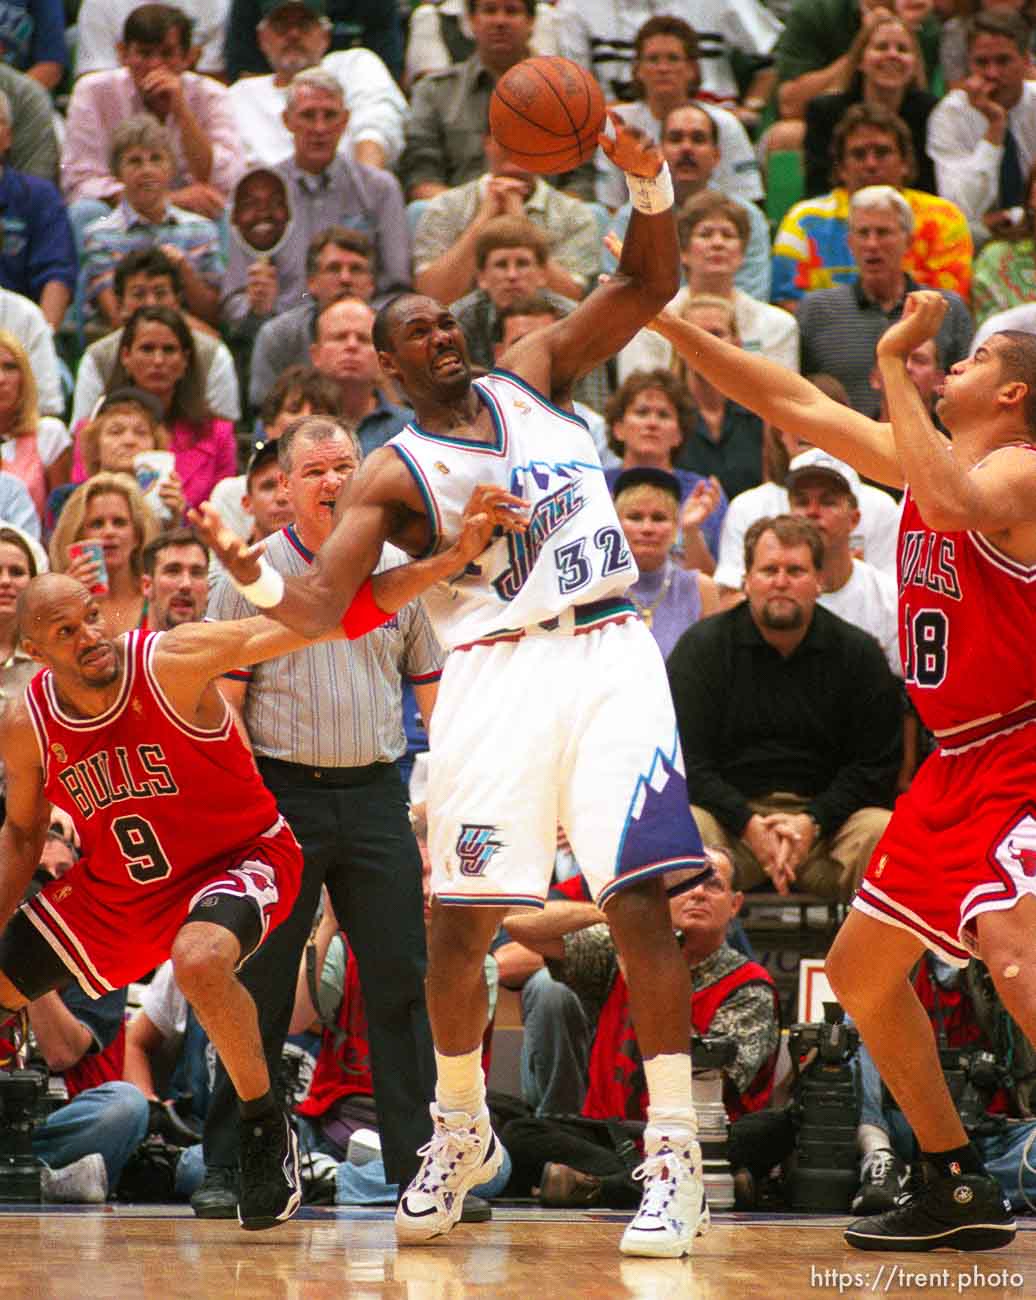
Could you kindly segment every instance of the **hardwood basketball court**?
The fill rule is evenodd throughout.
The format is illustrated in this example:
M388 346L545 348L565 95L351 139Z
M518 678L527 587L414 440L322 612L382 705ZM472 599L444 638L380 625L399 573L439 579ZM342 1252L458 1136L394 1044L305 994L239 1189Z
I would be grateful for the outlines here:
M617 1252L624 1213L545 1211L523 1206L497 1206L492 1223L460 1226L438 1244L396 1250L389 1209L306 1209L292 1223L268 1232L245 1233L234 1222L197 1220L186 1206L106 1206L90 1207L0 1207L0 1294L27 1300L341 1300L453 1300L482 1295L499 1300L621 1300L785 1300L845 1296L974 1296L1015 1300L1036 1295L1036 1220L1021 1220L1018 1238L1010 1249L966 1256L955 1253L876 1255L848 1250L840 1238L844 1219L782 1215L716 1214L710 1233L698 1242L693 1258L681 1261L628 1259Z

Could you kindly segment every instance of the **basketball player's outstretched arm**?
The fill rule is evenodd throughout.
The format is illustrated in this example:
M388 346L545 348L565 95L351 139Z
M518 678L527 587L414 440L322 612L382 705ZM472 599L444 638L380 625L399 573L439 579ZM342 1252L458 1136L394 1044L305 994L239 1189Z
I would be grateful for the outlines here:
M18 906L39 863L50 820L50 804L44 795L39 749L24 700L19 699L9 706L0 725L0 755L3 759L7 786L5 819L0 831L0 929L4 925Z
M299 634L305 642L339 627L344 613L379 561L385 541L392 541L410 553L425 549L429 526L414 479L393 451L380 449L367 460L339 498L334 529L305 576L285 578L283 599L267 613ZM389 616L436 583L453 577L487 547L496 528L519 532L526 527L525 501L494 486L477 486L466 506L461 533L452 545L432 555L373 576L370 590L379 609ZM239 584L250 584L258 578L262 545L250 547L225 527L217 511L207 503L189 514L192 522ZM270 658L288 652L282 648L263 657ZM255 660L238 659L237 666Z
M949 441L936 429L905 368L910 353L938 332L947 308L946 300L936 291L924 290L909 294L901 319L882 336L877 347L877 360L884 384L898 455L912 494L928 527L941 531L973 530L996 536L999 546L1021 562L1031 564L1036 557L1036 455L1020 446L1004 445L992 448L975 466L949 453ZM1034 439L1033 430L1027 430L1022 416L1028 388L1020 379L1012 383L989 386L990 422L1003 418L1002 400L1015 405L1017 413L1017 440ZM981 345L968 365L999 367L993 351Z
M649 327L667 339L686 363L730 397L780 429L793 432L851 464L869 478L895 487L905 482L891 428L834 401L798 373L756 353L749 352L717 338L670 311L662 311Z
M613 356L674 297L679 287L679 252L673 206L651 215L633 210L619 264L614 275L594 289L566 318L517 342L502 358L500 364L520 375L538 389L558 397L567 395L575 381ZM603 134L599 138L610 159L627 174L653 179L665 163L658 147L616 115L610 115L615 129L614 139Z

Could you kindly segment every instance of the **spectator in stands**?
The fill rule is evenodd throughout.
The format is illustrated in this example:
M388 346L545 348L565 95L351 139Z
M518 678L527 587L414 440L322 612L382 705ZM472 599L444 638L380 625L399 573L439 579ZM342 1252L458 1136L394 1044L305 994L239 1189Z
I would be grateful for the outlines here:
M179 267L159 248L144 248L128 254L117 263L114 274L113 288L120 327L87 347L77 369L71 421L73 428L89 417L108 387L116 367L122 340L122 328L137 309L143 306L162 306L182 312L191 332L208 406L217 417L233 421L240 419L241 405L239 389L230 352L212 328L183 309L182 285Z
M859 269L858 279L807 293L798 308L803 370L829 373L841 381L855 410L876 418L880 400L870 383L877 341L891 323L901 317L905 296L919 286L910 273L911 244L915 237L914 214L904 195L892 186L874 185L855 191L850 200L848 247ZM966 305L956 292L940 289L949 306L936 340L943 369L967 356L973 327Z
M633 102L613 104L612 110L657 142L670 113L691 103L702 86L698 35L688 23L671 13L652 16L637 31L633 44ZM763 198L763 189L753 148L744 125L732 112L704 99L696 104L713 120L714 129L709 132L709 140L719 152L711 183L724 192L750 203ZM596 199L614 211L629 201L624 176L599 149L596 158Z
M612 491L622 471L651 467L673 474L681 488L681 541L685 566L711 574L727 499L718 482L680 465L684 447L694 429L696 413L685 387L668 371L658 370L632 373L609 401L605 413L612 450L621 457L621 467L606 469L606 479Z
M404 151L399 163L399 172L407 199L426 199L480 177L487 170L484 146L490 96L498 78L530 53L529 45L536 8L535 0L467 0L471 30L475 41L475 52L458 64L424 76L413 90L410 118L406 126Z
M683 468L718 479L728 499L760 483L763 477L763 423L755 415L717 390L680 357L673 364L678 382L685 382L695 413L692 429L676 458L676 463ZM715 336L741 346L735 309L729 299L703 294L688 297L681 314Z
M207 322L215 323L218 317L219 285L225 266L217 225L207 218L177 207L171 202L169 186L173 165L168 132L148 113L123 119L112 134L111 168L123 184L123 193L113 211L90 222L84 233L83 276L87 304L100 314L110 329L121 323L113 285L115 268L120 258L137 249L157 246L178 267L187 308Z
M483 140L488 170L482 175L438 194L428 202L418 222L414 238L415 285L418 291L449 303L470 292L477 282L476 243L486 224L500 217L525 218L539 227L548 240L549 254L545 267L547 288L570 299L579 300L593 283L600 268L598 223L589 205L554 188L541 176L534 176L514 163L488 132Z
M754 125L768 102L776 79L771 54L782 29L779 19L759 0L681 0L671 7L696 30L701 51L703 96L730 109L748 124ZM597 0L559 0L557 16L561 54L593 71L608 99L629 99L630 95L636 33L657 10L652 0L630 0L619 6ZM735 50L751 65L751 74L743 92L739 87L729 58Z
M413 411L390 402L379 386L380 370L372 335L375 313L367 303L355 298L339 298L323 309L317 316L314 341L311 347L312 364L319 374L333 381L338 388L341 417L351 430L365 457L383 445L413 418Z
M401 77L403 64L403 46L400 6L378 0L310 0L298 0L299 7L328 16L332 50L338 52L357 46L372 51L396 78ZM229 79L235 81L247 74L264 74L268 69L259 33L260 19L273 7L262 0L230 0L225 43L226 68Z
M663 656L667 658L685 628L717 611L719 606L718 592L711 578L699 570L682 567L673 557L681 516L681 484L674 474L651 467L622 470L613 487L616 511L640 576L626 592L658 644Z
M0 329L0 464L26 485L41 521L44 516L48 491L68 481L71 468L71 443L65 424L55 417L41 415L38 408L37 386L29 357L18 338Z
M62 186L76 233L120 199L125 183L113 163L114 132L125 119L147 112L166 128L171 162L169 200L179 208L213 219L218 219L245 164L226 89L211 78L191 73L191 21L181 8L160 4L146 4L133 8L126 18L119 49L120 67L77 80L71 97L62 160Z
M415 6L410 14L407 31L404 84L411 89L423 75L444 69L469 57L475 50L476 44L472 34L467 0L424 0ZM528 48L532 55L550 56L558 54L557 23L553 0L539 0L535 7L535 18Z
M162 407L157 398L140 389L128 387L114 390L103 399L96 414L79 432L78 439L83 469L87 480L102 471L136 478L134 457L141 452L168 449L169 436L163 423ZM185 503L180 478L175 469L158 485L158 497L165 514L178 521L184 515ZM69 485L50 496L49 508L56 519L74 486Z
M0 526L0 718L5 713L10 703L20 697L24 689L39 670L39 664L22 649L17 607L19 594L45 565L45 556L37 545L18 528L3 522ZM0 762L0 810L4 810L5 785L2 762Z
M792 314L751 296L737 287L737 274L742 268L750 234L750 222L742 205L713 189L704 189L685 201L678 219L681 258L687 282L670 304L668 309L680 315L691 298L703 294L724 299L732 304L743 348L758 352L797 371L799 367L799 327ZM633 369L670 368L674 359L672 347L659 334L643 329L618 355L617 364L620 381Z
M860 522L858 499L860 480L856 470L817 448L802 452L791 461L784 485L788 495L790 513L808 519L817 529L823 542L823 561L820 572L822 590L817 603L853 625L871 634L881 647L893 673L901 679L903 675L898 645L897 583L893 577L852 554L851 543Z
M290 227L291 213L285 179L264 166L246 173L235 188L230 211L231 239L227 270L223 280L220 308L221 321L233 341L247 348L264 322L277 315L284 305L281 301L281 276L278 272L278 258L282 255Z
M745 535L746 601L688 629L667 661L694 817L706 843L722 844L731 852L744 887L750 890L769 878L780 894L794 889L845 900L850 897L890 816L891 798L902 755L902 708L899 687L876 640L818 605L824 546L816 529L806 519L784 516L757 520Z
M717 564L713 576L725 606L743 599L744 563L744 538L749 526L758 518L786 514L789 510L788 494L783 485L790 460L811 447L794 432L768 428L765 460L770 480L733 498L725 515L720 536ZM895 580L899 514L898 506L890 493L862 481L857 496L861 517L858 530L851 537L852 552ZM835 401L848 406L848 396L840 382L827 374L809 374L810 380Z
M64 416L65 402L60 368L52 331L40 308L32 301L16 293L0 288L0 328L7 330L20 340L28 355L37 383L40 410L43 414Z
M977 245L1012 221L1011 210L1026 203L1025 179L1036 160L1036 83L1029 81L1032 28L1022 14L1000 9L978 13L970 22L968 32L969 77L963 88L949 92L930 116L927 147L935 165L939 193L956 203L966 216Z
M257 0L262 16L257 29L259 44L271 73L238 80L228 91L246 157L252 163L271 166L292 153L293 140L283 118L289 83L299 71L318 66L339 81L350 120L337 148L356 161L374 167L392 167L401 153L408 104L380 58L368 48L339 49L328 55L332 29L322 0Z
M830 188L831 153L830 146L834 130L846 110L858 101L883 105L902 118L910 130L917 169L916 187L929 193L936 193L934 166L927 152L927 122L939 98L927 90L924 60L915 34L901 16L879 11L871 22L860 28L847 54L844 83L838 90L811 98L805 109L805 195L812 196L823 194Z
M320 231L311 240L305 253L306 293L302 303L264 323L257 334L251 361L249 400L253 409L260 408L281 373L288 367L309 364L317 313L338 297L346 295L370 301L374 293L375 277L375 254L371 237L365 232L336 225Z
M1033 301L1036 295L1036 164L1033 164L1026 179L1024 207L1019 220L1010 225L1004 224L997 233L981 250L975 260L971 304L976 324L980 325L993 315Z
M208 596L209 549L189 528L177 527L165 531L154 538L143 548L141 585L147 604L146 628L151 631L166 631L187 622L200 622L204 618Z
M49 94L37 81L0 62L0 87L7 96L12 108L12 137L7 162L16 170L53 182L58 182L59 164L58 141L54 126L54 110Z
M76 48L75 69L78 79L89 73L116 69L123 63L119 46L127 43L125 24L137 10L144 7L136 0L81 0L76 20ZM223 68L222 50L227 18L227 0L178 0L176 8L185 20L186 47L184 64L212 78L221 75Z
M0 520L5 525L16 528L27 536L34 543L38 544L41 536L41 526L39 514L25 484L12 473L0 470Z
M910 353L906 360L907 372L927 411L938 429L942 427L935 409L941 385L946 373L940 362L937 340L928 339ZM888 419L888 409L879 368L875 365L871 378L872 387L881 395L881 406L879 417L883 421ZM972 355L976 345L973 339L971 350Z
M808 105L815 97L840 91L846 79L849 52L860 28L867 30L889 9L893 9L908 21L921 46L927 80L931 84L938 65L939 24L924 1L920 4L897 0L883 4L875 0L794 0L785 18L785 28L775 48L778 83L778 102L781 119L804 119Z
M3 240L0 249L0 286L38 302L51 329L58 330L76 286L78 270L72 233L60 194L52 182L16 170L6 163L12 140L13 118L11 104L6 94L0 89L0 182L0 209L3 213Z
M391 174L355 161L338 153L338 144L349 120L340 83L321 68L309 68L297 74L290 84L283 118L295 142L292 156L278 163L273 170L285 180L293 216L279 268L283 271L279 292L281 303L294 306L302 301L305 290L304 254L315 235L333 225L350 226L370 234L376 251L376 294L382 298L410 286L410 256L409 237L400 185Z
M296 420L313 414L341 418L341 393L338 385L309 366L294 365L283 371L263 402L261 410L263 431L266 441L257 444L243 475L226 478L218 484L210 499L224 521L238 535L254 543L292 522L294 515L283 474L278 468L276 441L287 427ZM210 587L225 571L214 555L210 563Z
M65 9L62 0L17 0L7 6L2 28L0 56L4 62L39 83L45 90L53 92L61 81L68 63L68 55L65 36Z
M733 191L728 178L724 180L724 145L715 113L701 104L687 104L671 111L662 124L660 147L670 169L674 190L676 212L680 212L692 197L704 192L721 192L736 201L746 214L750 226L742 263L735 275L736 287L761 302L770 299L770 236L768 222L758 207ZM632 208L627 198L611 219L610 230L621 243L628 226ZM606 249L602 264L604 272L613 273L617 264L616 254Z
M111 390L132 384L159 399L188 506L195 506L208 498L213 488L221 479L236 472L236 443L233 423L212 415L205 401L202 377L191 332L180 313L167 307L138 308L125 327L117 365L111 381Z
M101 580L102 566L93 558L85 554L69 555L70 544L83 540L100 540L103 546L103 567L107 575L107 592L95 596L111 634L115 636L146 625L147 605L141 582L143 548L158 531L158 526L134 481L126 475L103 471L93 476L69 496L50 541L49 552L52 571L68 574L91 589Z
M1010 9L1017 11L1032 20L1033 10L1032 0L955 0L950 7L950 16L943 18L940 35L939 52L939 61L946 90L962 89L969 72L969 60L967 42L970 20L979 10Z
M861 103L848 108L836 128L832 142L835 188L826 194L797 203L784 215L774 240L772 301L794 309L808 291L854 281L859 273L847 241L849 199L858 189L875 185L889 185L899 189L914 215L914 236L906 254L905 268L919 285L952 290L966 300L970 286L972 243L964 213L946 198L905 187L914 174L915 162L909 129L899 117L881 106Z
M744 902L732 859L726 852L709 849L714 875L691 888L679 889L686 872L671 872L664 878L670 891L670 913L692 981L692 1022L695 1033L706 1039L723 1037L736 1043L736 1057L724 1070L723 1099L732 1127L732 1147L736 1145L738 1119L767 1105L772 1089L780 1035L779 999L770 974L726 943L727 928ZM629 995L604 915L590 902L548 901L542 912L509 915L506 924L514 939L546 957L550 973L577 993L593 1031L588 1088L581 1115L601 1121L643 1120L647 1109L643 1068L631 1021ZM512 1120L500 1134L514 1161L511 1188L526 1193L536 1189L546 1205L631 1207L637 1205L640 1191L605 1124L596 1127L547 1118Z

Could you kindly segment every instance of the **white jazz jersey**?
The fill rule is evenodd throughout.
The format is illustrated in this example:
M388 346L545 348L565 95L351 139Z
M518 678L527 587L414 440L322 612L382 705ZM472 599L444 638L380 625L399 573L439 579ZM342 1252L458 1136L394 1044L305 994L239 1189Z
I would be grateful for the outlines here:
M432 532L428 555L448 544L458 536L463 511L476 484L495 484L529 502L530 515L527 533L499 536L465 573L429 589L422 597L441 643L449 650L552 620L569 607L621 595L637 578L637 567L625 543L594 443L582 419L557 407L515 375L496 370L472 385L491 415L494 437L490 443L429 433L414 422L388 442L412 472L423 497Z

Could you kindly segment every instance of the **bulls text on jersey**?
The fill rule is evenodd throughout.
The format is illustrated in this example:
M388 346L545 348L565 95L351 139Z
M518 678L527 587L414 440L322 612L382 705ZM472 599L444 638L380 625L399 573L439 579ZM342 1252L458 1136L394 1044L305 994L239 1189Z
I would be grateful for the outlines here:
M61 769L57 775L79 813L87 820L100 810L127 800L179 794L180 792L161 746L157 744L142 744L132 747L117 746L113 751L103 749Z
M900 592L904 593L909 586L922 587L957 601L962 599L956 563L956 543L953 537L922 530L908 530L902 535L900 557Z

